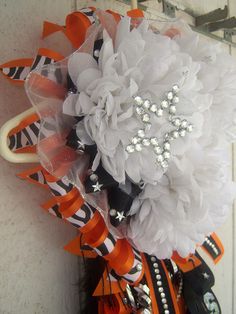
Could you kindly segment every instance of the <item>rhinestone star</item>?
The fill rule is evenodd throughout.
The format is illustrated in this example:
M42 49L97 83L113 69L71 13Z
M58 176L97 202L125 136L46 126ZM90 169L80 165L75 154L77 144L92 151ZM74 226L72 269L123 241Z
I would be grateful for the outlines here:
M116 219L119 220L120 223L124 218L125 220L124 211L121 212L117 212L117 214Z
M103 184L99 184L98 180L97 183L93 185L92 186L94 190L94 192L101 191L101 186L102 188Z
M202 274L204 278L204 279L208 280L210 277L210 275L205 272L206 273L202 273Z

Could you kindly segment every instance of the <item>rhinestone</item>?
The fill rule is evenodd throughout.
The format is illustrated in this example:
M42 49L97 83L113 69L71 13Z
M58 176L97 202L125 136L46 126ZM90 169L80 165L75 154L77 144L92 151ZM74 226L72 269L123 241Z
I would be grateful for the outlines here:
M139 138L135 136L136 137L133 137L131 141L133 145L134 144L135 145L140 142L140 139Z
M158 155L160 155L162 152L162 150L160 146L155 146L154 148L154 152Z
M166 298L162 298L161 300L163 304L166 304L167 302Z
M159 287L158 290L160 293L164 291L163 287Z
M168 108L169 104L167 100L163 100L161 103L161 108L164 109Z
M137 133L140 138L143 138L145 135L145 131L142 129L140 129L140 131L139 129Z
M128 304L128 299L127 298L123 298L123 302L124 304Z
M180 89L178 85L176 83L174 86L173 84L172 90L174 93L178 93Z
M155 269L154 271L157 275L158 274L160 273L159 269Z
M154 113L157 111L157 105L156 104L152 104L150 108L150 111Z
M142 264L138 263L136 267L137 270L140 271L142 270Z
M156 278L156 279L160 280L161 279L161 275L157 275Z
M186 131L183 129L179 131L179 133L180 137L184 137L186 135Z
M143 106L145 109L149 109L151 105L151 102L149 100L145 100L143 103Z
M129 153L133 153L135 150L134 145L129 145L126 147L126 151Z
M157 281L157 285L160 286L162 286L162 282L161 281Z
M153 266L154 268L158 268L158 264L156 263L154 263Z
M139 143L135 145L135 150L139 152L142 151L142 144Z
M99 177L95 174L91 174L90 176L90 180L93 182L97 182L98 178Z
M179 136L179 132L176 130L174 131L170 134L174 137L173 138L177 139Z
M181 122L180 118L174 118L172 121L173 125L177 127L179 127L181 123Z
M165 159L161 164L162 168L165 168L163 169L168 168L168 163Z
M150 145L150 140L147 138L146 138L142 140L142 144L147 147L148 146Z
M178 96L174 96L172 102L175 104L179 103L179 97Z
M137 105L142 105L143 104L143 100L140 96L136 96L134 99Z
M158 146L159 142L158 144L158 139L156 137L152 137L151 136L150 141L153 146Z
M169 310L165 310L164 313L165 314L170 314Z
M167 98L168 100L172 100L173 98L173 91L172 93L171 91L167 93Z
M193 131L193 125L191 124L189 124L186 129L189 133Z
M164 151L163 154L164 159L169 159L170 157L170 152L168 151Z
M168 142L164 142L163 147L165 150L170 150L170 143Z
M150 118L150 115L147 113L145 113L142 117L142 121L145 122L149 122Z
M145 132L151 131L150 130L152 125L150 124L152 123L146 123L145 126Z
M186 120L182 120L181 125L182 128L186 128L188 125L188 121Z
M172 113L176 113L176 106L172 105L169 107L169 112Z
M163 155L158 155L156 159L158 163L160 163L164 161L164 159Z
M159 118L160 117L163 115L163 110L162 109L158 109L156 112L156 114Z
M98 58L99 56L99 52L101 52L97 49L95 50L94 51L94 56Z
M136 107L136 109L135 109L137 114L140 115L144 114L145 112L143 108L141 107Z

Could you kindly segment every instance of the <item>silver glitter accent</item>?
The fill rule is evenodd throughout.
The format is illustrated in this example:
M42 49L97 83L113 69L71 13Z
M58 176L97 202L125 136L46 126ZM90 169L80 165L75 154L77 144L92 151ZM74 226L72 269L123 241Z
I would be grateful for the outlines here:
M168 151L164 151L163 154L164 159L169 159L170 157L170 152Z
M193 125L191 124L189 124L186 129L187 131L187 132L191 133L193 130Z
M179 118L176 118L172 119L172 124L177 127L179 127L181 124L181 119Z
M164 142L163 146L164 150L168 150L169 152L170 148L170 143L168 142Z
M164 157L162 155L158 155L156 159L158 163L160 163L164 161Z
M180 138L181 137L185 137L186 133L186 130L182 129L179 131Z
M188 121L184 119L183 121L182 119L181 126L182 128L186 128L188 125Z
M175 104L179 103L179 97L178 96L174 96L172 102Z

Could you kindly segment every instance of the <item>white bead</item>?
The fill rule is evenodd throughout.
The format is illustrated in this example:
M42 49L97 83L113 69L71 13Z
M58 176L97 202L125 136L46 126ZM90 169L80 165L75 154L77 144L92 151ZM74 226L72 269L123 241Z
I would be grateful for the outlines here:
M172 119L172 122L174 126L179 127L181 123L181 122L180 118L176 118Z
M142 151L142 144L139 143L135 145L135 150L139 152Z
M139 105L139 106L143 104L143 100L140 96L136 96L135 98L134 96L134 99L137 105Z
M93 174L90 175L90 180L93 182L97 182L98 180L98 176L97 175L93 173Z
M117 213L116 209L110 209L109 214L110 212L110 216L114 217L115 215L116 217Z
M158 144L158 139L156 137L152 137L151 139L150 137L150 141L152 145L157 146L158 146L159 142Z
M126 147L126 151L129 153L133 153L135 150L134 145L129 145Z
M156 112L156 114L159 118L160 117L163 115L163 110L162 109L158 109Z
M141 107L136 107L136 109L135 109L137 114L140 115L144 114L145 112L143 108Z
M140 139L139 138L135 136L136 137L133 137L131 141L133 145L134 144L135 145L140 142Z
M172 93L171 91L167 93L167 98L168 100L172 100L173 98L173 91Z
M164 159L162 155L158 155L156 159L158 163L160 163L164 161Z
M184 119L183 121L182 119L181 126L182 128L186 128L188 125L188 121Z
M152 262L156 262L156 257L155 256L151 256L151 260Z
M161 103L161 108L164 109L168 108L169 104L167 100L163 100Z
M144 101L142 106L144 107L142 108L149 109L151 105L151 102L148 100L146 100Z
M169 159L170 157L170 152L166 151L164 151L163 154L164 159Z
M150 140L147 138L146 138L142 140L142 144L147 147L148 146L150 146Z
M170 143L168 142L164 142L163 147L165 150L170 150Z
M140 264L137 264L136 269L139 271L143 270L142 269L142 264L138 263Z
M174 86L173 84L172 90L174 93L178 93L180 89L178 85L176 83Z
M179 103L179 97L178 96L174 96L172 102L175 104Z
M162 286L162 282L161 281L157 281L157 285L160 286Z
M163 307L164 309L168 309L168 305L166 304L164 304Z
M172 113L176 113L176 106L172 105L169 107L169 112Z
M186 131L183 129L179 131L179 133L180 137L184 137L186 135Z
M163 304L166 304L167 302L168 301L164 298L161 299L161 300Z
M94 51L94 56L98 58L99 56L100 51L97 49L95 50Z
M159 155L163 152L162 151L161 147L157 146L154 147L154 152L158 155Z
M165 310L164 313L165 314L170 314L169 310Z
M150 119L150 115L146 113L142 116L142 121L145 122L149 122Z
M150 111L154 113L157 111L157 105L156 104L152 104L150 108Z
M173 138L177 139L179 136L179 132L175 130L176 131L174 131L170 134L174 137Z
M189 124L186 129L190 134L193 130L193 125L191 124Z

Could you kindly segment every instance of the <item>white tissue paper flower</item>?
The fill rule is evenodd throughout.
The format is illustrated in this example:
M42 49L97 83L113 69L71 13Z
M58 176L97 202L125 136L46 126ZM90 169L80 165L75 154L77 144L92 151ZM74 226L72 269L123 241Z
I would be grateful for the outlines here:
M159 258L169 258L175 250L183 257L195 251L196 244L201 244L206 236L217 228L225 219L234 197L236 189L231 179L229 151L229 143L235 140L236 69L235 60L222 52L219 45L204 42L184 24L175 22L173 26L179 30L180 34L171 39L162 32L156 34L149 26L149 22L145 20L136 28L130 29L130 18L124 18L118 23L115 41L103 30L103 43L98 64L90 54L76 51L70 58L68 64L69 73L80 94L71 94L65 101L63 107L64 113L74 116L85 116L77 125L77 135L87 144L96 143L98 151L95 168L101 158L103 166L119 183L124 183L127 176L135 183L144 182L144 190L134 201L130 212L131 218L127 227L128 238L142 251L155 255ZM194 126L193 132L171 141L171 154L168 167L164 169L156 164L156 156L149 146L130 154L125 151L131 140L144 125L135 112L134 98L137 94L148 99L153 103L160 104L166 94L175 85L179 86L177 109L177 115L181 120L185 119ZM162 138L174 128L166 116L158 117L153 113L150 117L151 128L147 132L148 138L155 137Z

